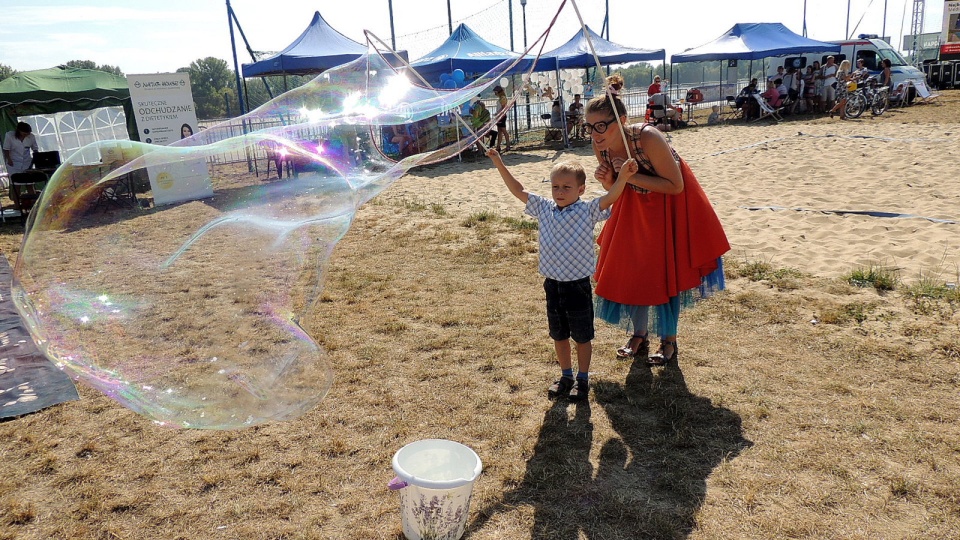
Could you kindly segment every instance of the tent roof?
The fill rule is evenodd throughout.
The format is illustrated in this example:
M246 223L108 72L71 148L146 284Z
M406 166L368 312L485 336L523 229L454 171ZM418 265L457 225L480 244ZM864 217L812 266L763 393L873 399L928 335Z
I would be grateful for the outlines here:
M671 63L729 60L754 60L768 57L817 52L840 52L840 45L809 39L796 34L780 23L738 23L724 34L707 44L671 56Z
M568 42L542 55L541 60L545 66L554 67L555 60L559 62L558 68L583 68L594 67L596 63L582 27ZM608 41L586 27L590 39L602 65L617 64L653 60L665 60L665 49L650 50L627 47Z
M85 99L98 99L111 98L122 99L130 97L127 81L125 77L115 75L104 71L65 67L60 67L19 73L0 82L0 107L20 104L26 102L40 103L57 100L64 101L75 101Z
M438 47L424 56L411 63L412 67L427 79L434 75L459 69L469 73L484 73L493 69L505 61L520 58L519 54L500 47L484 40L465 24L461 23L445 41ZM531 59L520 62L511 72L521 71L529 68Z
M19 73L0 82L0 135L15 128L18 117L59 112L85 110L113 106L123 106L127 118L128 130L132 140L138 140L127 81L125 77L102 71L61 66L53 68Z
M242 73L244 77L256 77L289 74L305 74L318 73L335 66L346 63L366 54L368 50L367 46L352 40L331 27L317 11L307 28L289 45L279 53L251 64L243 64Z

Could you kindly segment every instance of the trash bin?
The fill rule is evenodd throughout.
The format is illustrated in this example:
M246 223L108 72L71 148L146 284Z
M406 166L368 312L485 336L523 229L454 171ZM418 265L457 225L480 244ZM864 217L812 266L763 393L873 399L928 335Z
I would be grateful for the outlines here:
M473 450L459 443L441 439L428 439L411 443L396 451L392 463L396 476L387 486L400 492L403 533L408 540L459 540L463 534L467 521L474 482L482 469L481 460Z

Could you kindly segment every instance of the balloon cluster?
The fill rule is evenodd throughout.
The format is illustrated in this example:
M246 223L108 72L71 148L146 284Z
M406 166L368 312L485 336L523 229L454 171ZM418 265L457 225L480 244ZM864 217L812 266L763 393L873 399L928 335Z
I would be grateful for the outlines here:
M440 76L440 84L439 88L448 89L455 89L464 87L467 83L465 81L465 72L461 69L457 68L450 73L442 73Z
M559 70L559 81L558 83L557 72L551 71L539 72L523 76L525 89L531 89L535 87L542 89L549 85L561 94L565 102L572 102L574 94L583 94L584 88L582 76L577 70L569 69Z

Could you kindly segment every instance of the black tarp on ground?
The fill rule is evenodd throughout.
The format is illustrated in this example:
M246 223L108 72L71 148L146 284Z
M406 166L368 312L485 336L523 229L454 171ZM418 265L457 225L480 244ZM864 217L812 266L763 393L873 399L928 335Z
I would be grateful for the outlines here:
M12 271L6 258L0 255L0 418L15 417L38 411L56 404L79 399L77 391L69 377L46 358L37 348L24 325L11 297L11 285Z

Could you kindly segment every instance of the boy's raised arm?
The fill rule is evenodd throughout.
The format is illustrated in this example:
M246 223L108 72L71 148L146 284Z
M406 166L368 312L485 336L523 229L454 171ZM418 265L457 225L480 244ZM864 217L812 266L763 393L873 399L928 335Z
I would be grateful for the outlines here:
M493 162L510 192L522 202L526 204L528 200L528 194L523 187L510 172L504 164L500 155L495 149L491 148L487 150L486 154Z
M619 198L623 191L627 182L627 179L634 175L639 169L638 164L635 159L629 159L622 165L616 180L608 192L600 198L600 209L605 210L611 206Z

